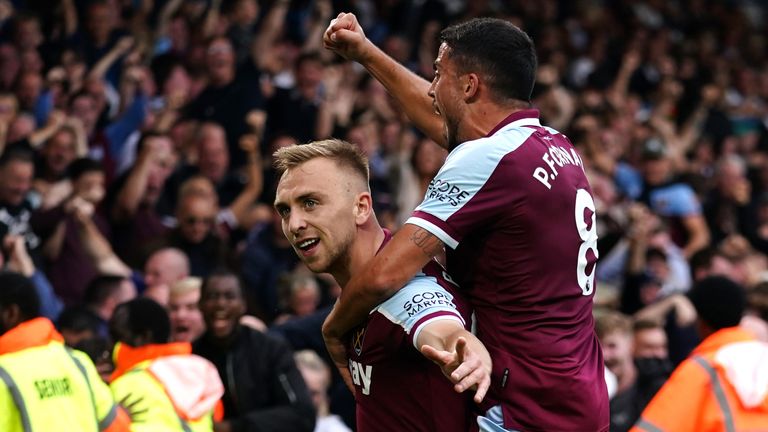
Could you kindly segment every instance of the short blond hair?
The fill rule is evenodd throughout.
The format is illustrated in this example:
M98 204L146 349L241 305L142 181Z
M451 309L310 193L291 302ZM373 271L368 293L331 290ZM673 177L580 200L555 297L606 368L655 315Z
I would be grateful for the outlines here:
M294 352L294 359L299 370L305 370L316 373L322 376L324 387L330 386L331 376L330 366L314 351L309 349Z
M595 319L595 330L597 337L601 340L608 335L616 332L631 336L633 331L633 323L632 318L616 311L608 311L603 313L598 314Z
M170 297L174 298L193 292L198 292L199 294L202 284L202 279L198 277L191 277L191 276L182 279L172 284L170 288Z
M359 147L355 145L345 141L337 139L327 139L303 144L299 144L283 147L274 152L274 165L279 173L283 173L287 170L317 158L326 158L334 161L340 166L349 168L361 177L368 185L369 179L369 166L368 159Z

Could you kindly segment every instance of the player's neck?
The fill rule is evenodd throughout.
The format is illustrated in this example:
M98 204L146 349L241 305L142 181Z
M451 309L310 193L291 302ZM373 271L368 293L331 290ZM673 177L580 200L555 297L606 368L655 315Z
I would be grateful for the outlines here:
M355 239L350 249L347 264L341 268L331 273L342 288L348 283L351 277L364 269L366 264L374 257L384 240L385 236L384 232L378 222L374 220L358 227Z
M510 115L516 112L530 108L521 104L516 104L508 106L503 106L489 101L484 102L478 102L468 106L462 125L463 126L459 132L460 143L485 137Z

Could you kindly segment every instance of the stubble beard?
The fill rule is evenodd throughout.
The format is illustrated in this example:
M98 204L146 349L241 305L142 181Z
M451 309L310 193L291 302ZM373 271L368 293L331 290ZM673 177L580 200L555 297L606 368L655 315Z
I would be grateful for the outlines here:
M458 123L452 119L446 116L444 116L446 138L446 142L449 152L450 152L462 143L460 143L458 137Z
M337 246L333 250L329 250L327 264L319 268L315 269L309 268L315 273L328 273L334 276L335 279L338 274L348 273L349 271L351 260L351 251L355 233L348 236Z

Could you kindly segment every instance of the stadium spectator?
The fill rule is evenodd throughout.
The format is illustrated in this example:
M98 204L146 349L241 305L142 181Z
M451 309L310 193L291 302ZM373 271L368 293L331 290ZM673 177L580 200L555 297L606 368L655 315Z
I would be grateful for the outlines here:
M617 312L608 312L596 317L596 332L602 345L606 367L617 377L617 390L610 400L611 424L610 431L627 432L637 420L641 412L668 377L671 369L666 356L657 357L658 350L649 350L648 346L643 345L644 340L639 340L634 337L632 319ZM658 328L662 335L666 338L662 328Z
M329 408L328 391L331 381L331 375L329 366L313 351L309 350L303 350L295 353L294 358L311 395L317 414L317 422L313 432L352 432L338 416L330 413Z
M213 429L214 411L223 393L223 385L213 364L199 356L192 354L190 342L169 342L171 331L170 321L164 308L151 299L141 298L119 305L110 321L110 332L116 343L114 355L115 369L111 377L110 388L115 398L131 411L132 430L209 431Z
M107 220L96 210L105 195L105 178L103 169L99 163L91 159L82 158L72 162L68 169L72 193L59 204L47 210L37 212L33 220L33 226L43 239L43 253L51 281L57 293L67 305L80 304L87 283L98 274L98 269L88 255L81 242L78 217L89 218L104 238L110 238L110 232Z
M395 168L397 172L397 184L396 191L398 215L398 224L404 223L424 197L431 181L437 173L444 162L447 154L446 150L427 138L418 139L408 136L405 132L401 132L400 143L401 147L397 156L399 160ZM407 143L414 140L412 148Z
M230 167L230 155L225 132L221 126L215 123L208 122L200 125L198 133L196 165L191 169L207 178L215 185L217 194L219 198L219 205L225 206L230 204L242 190L244 186L241 179Z
M30 279L33 285L39 300L40 305L39 314L42 316L51 320L56 320L63 308L63 304L55 292L44 272L40 271L36 266L26 248L26 244L22 236L8 235L2 240L0 258L0 267L20 274Z
M315 312L321 300L321 294L320 287L317 281L314 277L295 273L284 280L280 287L280 305L283 313L274 320L274 324L278 325L294 317L304 317L310 315Z
M208 84L202 91L187 107L187 116L197 120L214 122L222 126L226 132L232 166L240 167L245 161L243 152L237 145L241 136L248 133L263 110L263 98L258 81L250 76L256 73L252 64L245 66L245 72L238 72L232 43L227 37L214 37L207 46L206 55L206 67Z
M192 342L202 335L205 330L205 326L199 306L200 296L200 291L202 283L202 279L195 277L187 277L170 285L170 293L168 305L169 315L171 323L171 341L176 342Z
M220 147L206 157L200 152L197 157L203 159L211 159L206 162L200 162L198 167L192 166L182 167L172 181L176 182L188 176L177 189L178 193L177 201L185 199L187 195L199 195L213 200L220 207L216 216L216 232L230 242L239 239L241 233L248 230L255 225L270 218L265 215L264 206L256 204L258 197L262 193L264 176L258 138L251 134L241 137L240 146L247 153L248 163L236 172L229 172L229 163L214 155L220 151L226 151L225 147ZM223 173L227 173L225 177L218 177ZM215 126L209 130L216 131ZM222 192L225 196L221 197Z
M34 172L34 166L31 151L22 147L7 148L0 157L0 240L9 235L18 235L24 239L27 249L36 261L38 257L38 252L40 245L40 238L32 229L30 221L34 207L28 196L31 188Z
M754 335L738 327L746 308L746 297L743 287L725 277L715 276L698 281L689 294L698 315L697 326L703 341L675 371L647 407L633 430L642 431L668 430L683 431L706 431L756 429L768 427L768 397L765 379L768 366L764 359L768 353L768 344L756 341Z
M170 293L170 287L175 283L184 279L190 275L190 264L189 259L183 251L175 248L161 248L150 255L144 267L144 278L145 288L144 295L151 298L162 305L167 305Z
M200 305L207 331L193 344L193 352L211 361L216 367L226 388L222 400L224 408L224 420L215 425L217 431L232 431L311 432L315 424L315 414L310 395L293 359L293 352L283 341L239 324L239 320L245 314L245 303L240 283L236 275L230 272L218 272L207 277L202 285Z
M660 216L664 217L670 228L670 234L677 245L683 250L686 257L690 257L694 253L707 245L710 240L710 233L702 212L700 201L690 186L677 180L674 176L675 171L665 143L656 137L651 137L642 143L641 171L634 170L630 165L622 164L618 166L615 175L617 184L623 193L644 204Z
M139 155L136 165L125 175L116 181L112 198L105 203L110 210L110 219L115 231L114 243L117 254L129 265L135 268L141 263L143 249L147 243L165 234L169 229L162 223L162 215L157 209L165 183L175 164L175 156L172 142L167 136L155 134L146 134L141 139L138 150Z
M70 347L75 347L88 340L94 340L100 337L105 337L106 323L99 318L91 309L85 306L76 306L65 308L60 314L56 323L57 330L61 333L66 345Z
M54 132L50 139L46 140L40 149L35 175L34 189L44 197L48 196L55 184L66 178L68 166L77 158L86 156L86 142L80 142L81 137L74 126L64 125ZM58 120L59 121L74 123L71 119ZM56 116L51 114L49 121Z
M128 431L129 417L114 401L106 384L101 381L91 361L83 353L71 350L64 346L62 337L47 318L39 317L39 301L29 280L18 273L2 272L0 276L0 334L0 406L0 425L6 431L53 430L64 424L82 431Z
M745 233L750 231L750 225L755 222L751 219L751 185L747 177L747 164L740 155L724 155L717 163L715 167L714 180L716 184L715 188L706 199L703 206L703 211L712 235L712 241L716 244L721 242L729 235L741 232Z
M118 306L135 298L137 294L135 286L131 280L122 276L106 275L102 275L94 278L90 281L85 291L84 300L85 306L99 318L103 326L98 335L104 337L109 336L107 324Z
M663 327L659 322L651 320L643 320L635 319L633 326L633 355L636 359L641 358L652 358L667 359L669 355L667 337Z
M282 89L278 87L267 103L267 113L272 130L268 131L269 137L273 136L276 132L287 133L295 137L301 142L306 142L318 138L319 108L323 98L322 89L323 65L318 53L305 53L298 57L295 64L295 84L292 88Z
M215 269L229 265L232 259L226 242L216 230L216 219L218 212L218 205L213 199L195 194L190 194L182 197L177 205L176 214L177 226L166 234L166 238L159 240L165 248L175 248L183 252L189 261L189 271L190 275L204 278Z

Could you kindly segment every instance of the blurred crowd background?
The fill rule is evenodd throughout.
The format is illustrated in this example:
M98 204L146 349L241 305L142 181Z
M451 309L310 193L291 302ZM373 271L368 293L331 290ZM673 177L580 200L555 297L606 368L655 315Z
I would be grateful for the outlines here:
M396 231L417 204L448 153L414 129L383 88L358 65L344 61L322 48L321 35L339 11L354 11L370 39L417 74L431 80L440 29L451 23L482 15L509 19L531 35L539 52L539 72L532 100L546 125L564 132L581 152L593 188L600 236L596 314L607 365L620 392L634 376L663 380L667 363L636 367L632 356L659 358L674 366L699 342L692 326L696 314L685 296L693 282L712 275L726 276L747 289L750 310L743 324L768 338L768 41L765 4L757 0L577 0L499 1L423 0L0 0L0 232L3 267L33 278L45 315L57 323L69 343L89 353L106 377L110 372L110 342L105 325L116 305L142 294L168 307L174 340L194 341L226 319L286 338L294 351L309 349L326 358L319 327L340 289L329 277L316 277L299 263L271 207L276 181L270 155L279 147L334 136L358 144L370 159L374 200L381 224ZM223 267L237 275L244 295L240 309L200 301L200 286L221 275ZM331 409L351 423L351 401L337 385ZM327 371L303 353L299 364L310 364L318 374L311 392L327 393ZM636 354L648 334L656 350Z

